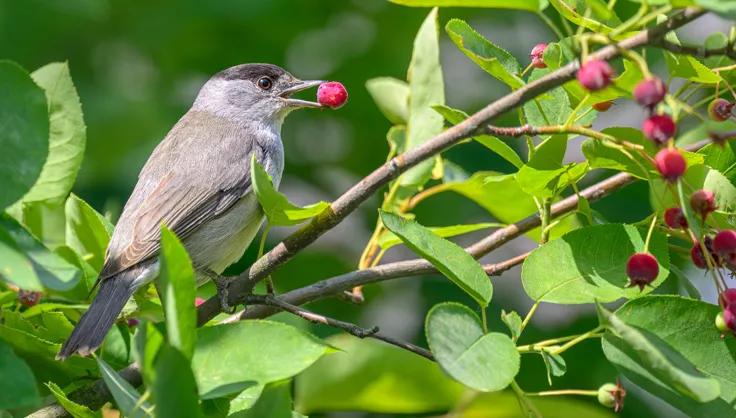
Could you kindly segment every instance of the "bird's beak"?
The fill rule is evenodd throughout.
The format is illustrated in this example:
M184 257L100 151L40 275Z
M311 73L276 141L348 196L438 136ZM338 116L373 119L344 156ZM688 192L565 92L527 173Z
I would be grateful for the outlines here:
M289 106L294 107L322 107L319 103L305 100L289 98L293 94L317 86L325 82L322 80L309 80L307 81L297 80L289 87L282 91L279 95L281 97L286 101Z

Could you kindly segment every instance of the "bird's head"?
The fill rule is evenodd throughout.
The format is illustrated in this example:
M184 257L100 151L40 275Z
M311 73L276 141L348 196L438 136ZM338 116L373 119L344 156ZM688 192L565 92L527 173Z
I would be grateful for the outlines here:
M320 103L293 98L293 94L312 87L316 87L324 81L318 80L304 81L296 78L280 67L270 64L243 64L226 69L215 75L202 87L193 107L227 117L238 119L256 120L266 123L281 123L286 115L293 110L308 107L321 107Z

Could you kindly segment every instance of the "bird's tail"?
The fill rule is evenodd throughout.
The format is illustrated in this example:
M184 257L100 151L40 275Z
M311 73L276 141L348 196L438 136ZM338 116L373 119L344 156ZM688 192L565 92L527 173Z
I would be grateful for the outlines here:
M82 316L68 339L63 345L56 358L60 360L64 360L76 352L83 356L87 356L101 345L106 335L125 305L136 289L134 282L135 277L127 271L101 281L98 292L90 307Z

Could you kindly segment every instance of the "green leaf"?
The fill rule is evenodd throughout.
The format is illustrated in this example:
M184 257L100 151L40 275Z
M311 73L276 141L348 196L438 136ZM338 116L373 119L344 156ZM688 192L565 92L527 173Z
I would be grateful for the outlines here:
M407 123L409 112L408 106L409 94L409 86L405 81L389 77L380 77L371 79L366 82L366 88L379 109L390 122L397 125L403 125Z
M121 377L118 373L103 360L99 358L97 360L102 378L113 397L117 405L125 416L130 418L153 417L152 410L152 406L146 401L140 397L140 395L132 385Z
M644 329L630 325L598 304L598 312L602 322L612 334L605 335L604 344L611 344L634 360L638 360L638 364L654 377L671 389L698 402L709 402L719 397L720 391L720 385L714 378L706 376L684 357L655 334Z
M0 376L4 377L0 382L0 409L10 409L34 406L40 403L40 398L36 385L36 381L32 371L25 361L14 353L10 346L0 339Z
M567 304L591 303L597 300L604 303L614 301L620 298L635 298L649 292L663 282L669 274L669 259L666 236L658 232L654 232L649 243L649 252L657 258L659 266L659 274L654 282L641 293L638 287L631 288L627 287L629 280L626 274L626 264L629 257L636 252L642 252L647 231L638 229L632 225L607 224L587 227L573 231L534 250L524 262L521 275L523 285L526 292L534 301Z
M707 67L695 58L687 55L676 55L669 52L665 52L665 59L671 76L683 78L697 83L708 84L714 84L722 81L722 78L716 73Z
M517 89L521 87L526 83L517 75L521 73L522 68L514 56L504 49L497 46L485 38L477 32L465 22L459 19L451 19L447 24L445 29L449 37L464 54L489 74L508 85L512 89Z
M228 418L260 418L264 417L273 418L292 418L292 405L290 381L284 381L272 383L266 386L255 404L250 408L246 410L235 409L231 408Z
M547 126L564 124L572 113L572 109L568 95L562 87L557 87L534 99L527 102L523 105L523 112L526 119L526 123L533 126ZM546 69L534 69L529 78L529 82L535 81L553 71L547 67Z
M530 160L518 172L516 176L519 187L527 194L541 198L552 198L569 185L578 182L587 172L587 164L570 164L563 167L562 162L567 145L567 137L563 135L556 135L547 139L538 146Z
M492 333L484 334L480 321L475 313L464 305L449 302L436 305L428 312L425 325L428 343L435 358L445 372L458 381L471 388L484 392L498 391L509 385L519 371L520 357L515 345L508 336L500 333Z
M0 61L0 132L0 141L3 145L3 151L0 155L0 178L4 179L0 192L0 210L4 209L24 196L38 179L47 157L49 149L49 118L46 100L43 90L36 84L25 70L15 63L8 61Z
M261 206L271 226L286 226L299 224L316 216L329 207L329 203L321 201L314 204L303 207L299 207L289 202L285 195L276 190L269 175L255 159L254 153L251 160L251 178L254 190Z
M82 276L82 272L74 265L45 247L32 236L16 221L6 214L0 214L0 272L3 279L11 282L23 289L40 291L46 288L61 291L71 290Z
M493 228L504 227L504 224L496 223L479 223L475 224L456 225L441 227L432 227L426 228L432 233L440 237L444 238L457 236L484 229ZM390 231L383 231L378 237L377 242L381 249L386 250L394 246L402 243L402 240Z
M703 7L704 9L712 11L718 14L727 19L736 19L736 5L732 1L716 0L695 0L695 3L699 6Z
M493 291L491 281L479 263L461 247L434 234L426 228L414 221L405 219L390 213L381 211L380 215L384 226L399 237L407 247L429 261L444 275L456 284L483 306L487 306L492 296Z
M267 321L245 321L235 323L206 327L198 330L197 346L193 358L193 368L202 399L211 399L239 392L249 386L262 385L291 377L301 372L330 350L329 346L311 335L285 324Z
M52 382L45 383L45 384L60 405L74 418L99 418L102 416L100 412L94 412L87 407L76 403L68 399L64 392L59 386Z
M202 414L198 401L198 393L196 383L187 357L174 347L164 343L155 362L156 378L151 389L155 403L155 416L160 417L195 418L200 418Z
M98 272L100 271L104 262L105 254L113 228L111 223L78 196L71 194L65 203L66 225L66 243Z
M141 372L145 384L150 387L155 380L156 372L154 364L157 355L164 342L164 336L154 323L147 321L142 321L139 325L134 339L135 349L135 356L136 360L140 365Z
M579 13L576 6L580 3L573 0L549 0L551 5L566 19L576 24L576 25L584 27L598 33L606 34L612 31L612 28L594 19L587 17L587 12L585 16ZM593 10L601 10L599 9L590 9Z
M522 166L523 162L516 152L507 144L498 138L488 135L479 135L472 138L474 140L478 142L497 154L518 168ZM439 113L450 123L454 125L459 123L468 118L468 114L460 110L444 105L437 105L432 108Z
M415 38L413 52L407 76L410 90L409 101L409 116L407 125L406 150L414 149L441 132L443 128L443 119L430 106L445 104L444 89L442 70L440 64L438 30L438 12L435 7L428 15L422 24ZM400 176L398 180L400 185L413 190L418 189L430 178L434 161L429 159L412 168Z
M161 235L160 272L159 277L160 285L163 290L163 303L166 320L167 338L170 345L177 349L188 358L192 356L196 341L196 330L197 316L194 302L196 294L195 276L191 261L186 250L173 232L162 225Z
M559 377L563 376L567 370L566 363L564 359L561 355L557 354L552 354L546 351L541 351L540 353L543 359L546 368L548 384L552 387L552 376Z
M388 414L420 414L451 409L464 391L463 387L445 376L436 363L409 352L372 339L359 339L343 333L329 338L328 342L341 350L335 354L324 357L296 378L295 398L298 410L307 413L322 411L349 410Z
M689 417L704 418L734 416L736 396L736 362L732 361L736 353L736 341L732 338L722 338L719 332L713 324L714 319L720 310L718 306L695 300L674 296L649 296L628 302L615 312L616 317L629 326L640 331L646 330L649 339L658 338L659 346L666 346L668 351L678 353L694 366L699 372L717 380L720 386L720 397L707 403L696 402L683 396L653 374L641 361L637 352L629 349L618 339L607 337L602 340L604 354L626 377L641 387L681 410Z
M229 406L229 411L235 412L236 411L244 411L253 407L257 402L265 389L265 385L261 384L255 384L248 387L231 400ZM228 399L227 397L223 399Z
M388 0L394 3L406 6L417 7L466 7L489 8L516 9L535 12L544 9L547 5L547 0Z
M610 409L601 407L597 402L583 399L588 397L555 396L533 397L533 406L539 411L540 415L523 415L524 409L520 409L519 402L511 390L502 392L484 393L480 394L467 404L463 404L463 409L452 418L524 418L541 416L545 418L571 418L575 417L588 418L614 418L618 416ZM630 412L634 407L628 406Z
M66 223L64 207L56 203L49 201L39 201L35 202L19 202L6 211L17 220L34 236L49 249L56 249L60 246L65 245L65 227Z
M517 312L513 311L508 312L508 314L505 310L501 310L501 317L502 321L506 324L509 329L511 333L512 339L516 340L519 336L521 332L522 319Z
M34 81L44 89L48 105L49 125L48 156L38 179L31 189L23 198L23 202L44 201L51 201L60 205L69 193L74 183L84 155L86 136L86 127L84 123L80 101L72 80L67 63L51 63L35 71L31 75Z

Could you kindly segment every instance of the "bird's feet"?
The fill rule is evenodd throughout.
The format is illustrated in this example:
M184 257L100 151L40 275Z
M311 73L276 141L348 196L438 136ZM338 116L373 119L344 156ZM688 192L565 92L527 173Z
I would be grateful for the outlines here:
M218 298L223 312L231 314L235 312L238 306L230 306L229 301L229 287L231 283L236 279L232 277L221 276L211 272L208 275L213 282L215 284Z

